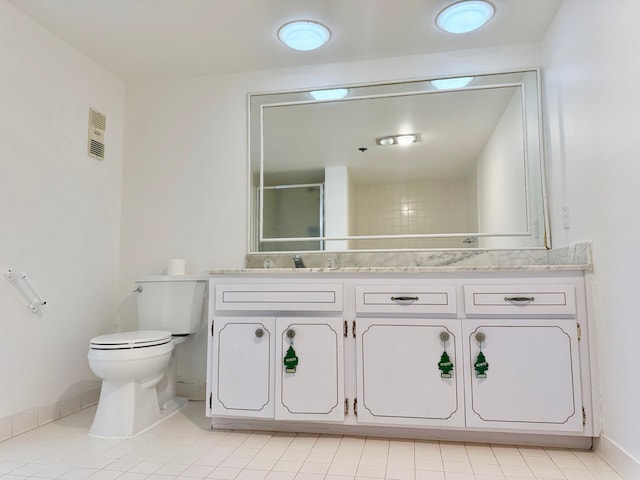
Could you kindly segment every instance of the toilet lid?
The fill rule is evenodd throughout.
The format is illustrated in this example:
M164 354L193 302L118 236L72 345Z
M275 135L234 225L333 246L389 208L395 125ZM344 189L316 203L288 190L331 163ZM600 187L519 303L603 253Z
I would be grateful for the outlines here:
M94 349L103 350L131 349L151 347L170 343L172 339L171 332L167 331L133 331L110 334L103 335L92 338L90 342L90 348Z

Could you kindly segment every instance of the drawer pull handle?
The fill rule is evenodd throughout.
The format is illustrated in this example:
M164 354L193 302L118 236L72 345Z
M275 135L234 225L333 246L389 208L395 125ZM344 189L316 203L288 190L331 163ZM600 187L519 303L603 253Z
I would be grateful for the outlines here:
M528 303L533 302L535 301L535 297L531 296L532 297L504 297L504 301L506 302L519 303Z
M263 337L264 333L264 330L261 328L259 328L255 330L255 336L259 338Z
M408 303L415 302L419 300L419 296L393 296L389 298L393 301L399 303Z

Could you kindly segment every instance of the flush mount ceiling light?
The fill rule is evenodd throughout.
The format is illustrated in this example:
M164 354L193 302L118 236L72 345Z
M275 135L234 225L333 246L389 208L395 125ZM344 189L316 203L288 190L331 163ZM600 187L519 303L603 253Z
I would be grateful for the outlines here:
M439 79L430 81L431 85L437 89L441 90L448 89L462 88L468 85L475 77L456 77L458 78Z
M283 25L278 31L278 36L281 41L292 49L304 51L314 50L325 44L330 38L331 34L328 28L321 24L313 21L295 21Z
M437 17L436 22L437 26L441 29L451 33L466 33L475 30L479 28L491 19L494 14L495 10L492 4L483 0L465 0L451 5L443 10Z
M398 145L408 145L414 143L418 141L418 134L404 134L402 135L398 135L382 137L376 139L376 144L381 146Z
M340 88L338 89L329 89L321 90L309 91L309 95L316 100L328 100L341 99L347 96L349 89Z

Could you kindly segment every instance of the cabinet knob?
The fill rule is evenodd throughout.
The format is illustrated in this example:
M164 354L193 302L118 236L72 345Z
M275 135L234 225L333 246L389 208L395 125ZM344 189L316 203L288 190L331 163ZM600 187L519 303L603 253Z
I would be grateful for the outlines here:
M439 334L439 337L442 342L447 342L450 338L450 334L447 332L444 331Z
M486 336L484 333L480 332L479 332L475 334L475 338L477 342L482 343L486 340Z
M264 335L264 330L261 328L257 328L255 331L255 336L259 338L263 337Z
M286 333L286 336L289 338L294 338L295 336L295 331L292 329L288 329Z

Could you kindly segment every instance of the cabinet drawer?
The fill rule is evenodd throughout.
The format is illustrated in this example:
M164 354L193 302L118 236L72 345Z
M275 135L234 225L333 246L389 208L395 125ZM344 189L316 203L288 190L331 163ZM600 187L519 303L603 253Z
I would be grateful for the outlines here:
M215 286L215 310L221 311L341 311L343 307L343 289L341 284L261 284L239 285L224 284Z
M575 315L576 311L574 285L559 285L464 285L465 305L466 314L515 315Z
M455 286L423 286L415 285L394 285L356 286L356 313L399 313L456 314Z

